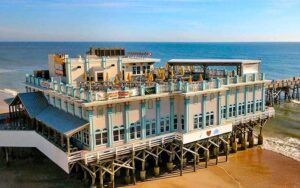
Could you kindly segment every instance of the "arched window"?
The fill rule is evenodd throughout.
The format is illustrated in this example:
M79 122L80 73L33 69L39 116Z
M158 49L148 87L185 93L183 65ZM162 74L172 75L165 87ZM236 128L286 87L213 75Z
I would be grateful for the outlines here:
M124 140L124 136L125 132L124 125L121 125L119 129L120 133L120 140Z
M102 131L102 144L107 144L108 140L108 138L107 135L108 137L107 130L105 127Z
M100 128L99 130L98 128L95 132L96 145L101 145L102 143L102 136Z

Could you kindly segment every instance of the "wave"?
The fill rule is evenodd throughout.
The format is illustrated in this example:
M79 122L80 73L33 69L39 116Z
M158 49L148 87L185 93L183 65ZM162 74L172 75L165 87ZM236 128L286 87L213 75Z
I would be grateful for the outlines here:
M0 73L6 73L17 72L15 70L5 69L0 69Z
M269 137L265 137L264 139L264 143L262 146L262 148L275 152L294 159L298 161L300 161L300 139L294 138L286 138L280 139L282 138Z
M15 96L19 93L15 90L4 88L5 89L0 89L0 93L8 94L9 95Z

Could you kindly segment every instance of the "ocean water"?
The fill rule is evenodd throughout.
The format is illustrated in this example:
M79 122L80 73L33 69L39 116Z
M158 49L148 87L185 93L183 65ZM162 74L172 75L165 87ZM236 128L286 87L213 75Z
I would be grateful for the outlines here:
M153 57L161 59L157 66L164 66L165 62L173 58L225 58L258 59L262 60L261 70L266 73L266 78L271 80L276 79L286 79L295 76L300 76L300 43L178 43L124 42L0 42L0 92L11 93L15 93L15 91L24 91L22 83L25 79L25 74L30 73L36 69L47 69L48 53L66 53L72 56L83 55L91 47L125 47L127 52L134 51L143 51L152 52ZM265 138L264 148L281 153L300 161L300 109L299 104L283 104L276 107L276 117L270 120L264 130Z
M285 79L299 74L300 66L300 43L178 43L124 42L0 42L0 88L10 88L18 90L24 89L21 83L25 78L25 73L30 73L35 69L47 69L48 53L66 53L72 56L83 55L91 47L125 47L127 52L132 51L143 51L152 52L153 57L162 59L156 66L163 66L168 59L177 58L241 58L258 59L262 60L261 70L266 73L267 79Z

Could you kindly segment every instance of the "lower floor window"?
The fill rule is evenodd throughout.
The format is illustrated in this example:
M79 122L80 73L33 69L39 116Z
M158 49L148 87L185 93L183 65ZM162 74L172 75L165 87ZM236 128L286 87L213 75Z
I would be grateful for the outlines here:
M108 137L107 129L105 128L101 130L100 129L96 130L95 137L96 141L96 145L102 145L107 144L108 140L107 135Z

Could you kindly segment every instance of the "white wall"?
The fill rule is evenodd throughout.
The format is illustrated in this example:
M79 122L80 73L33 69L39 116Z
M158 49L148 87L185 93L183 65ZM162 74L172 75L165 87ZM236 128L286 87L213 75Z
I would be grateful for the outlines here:
M0 147L34 147L38 149L67 173L69 173L68 157L67 154L37 133L34 131L5 131L1 130L0 133Z

